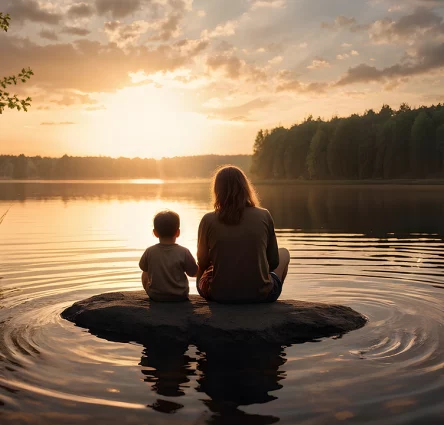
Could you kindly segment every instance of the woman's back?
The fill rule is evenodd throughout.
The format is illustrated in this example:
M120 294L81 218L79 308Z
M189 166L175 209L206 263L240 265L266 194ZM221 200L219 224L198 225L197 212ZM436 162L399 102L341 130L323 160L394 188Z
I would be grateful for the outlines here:
M209 296L215 301L222 302L258 302L266 299L272 288L269 272L277 267L279 263L279 255L272 217L267 210L255 207L248 207L244 209L239 225L228 225L220 221L216 212L209 213L204 216L199 227L198 244L198 261L200 266L205 268L212 264L214 268Z

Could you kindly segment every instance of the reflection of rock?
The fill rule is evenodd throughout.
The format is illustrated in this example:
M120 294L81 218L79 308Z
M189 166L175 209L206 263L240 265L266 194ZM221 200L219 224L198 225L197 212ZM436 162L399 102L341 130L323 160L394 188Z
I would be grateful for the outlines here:
M365 317L348 307L343 306L295 301L281 301L271 304L255 304L233 305L209 303L197 296L191 296L189 302L173 303L160 303L150 302L143 290L134 292L112 293L102 294L76 303L62 312L62 317L88 329L99 336L120 341L133 341L144 343L152 341L152 337L160 337L195 344L205 350L209 344L239 342L263 342L283 345L323 337L341 334L364 326L366 322Z
M147 406L158 412L171 414L175 413L179 410L184 407L182 404L175 403L170 401L158 399L156 402L151 405Z
M221 401L233 403L237 405L244 405L266 403L275 399L269 392L279 390L282 386L277 382L285 378L279 369L286 361L283 355L283 350L280 345L250 344L233 344L231 345L218 345L208 346L204 354L198 361L198 370L203 373L198 381L200 385L198 391L205 392L215 402Z
M144 348L140 364L146 382L151 384L151 390L160 396L169 397L178 397L185 396L190 385L190 376L197 376L197 392L206 394L209 398L199 397L209 411L203 423L214 424L243 424L268 425L276 422L280 419L274 416L251 414L243 411L238 407L254 404L263 404L277 399L276 395L270 393L282 388L280 381L285 379L285 372L280 368L286 361L284 351L281 345L240 343L236 344L208 344L206 351L197 351L196 355L188 355L186 343L155 339ZM165 413L175 413L185 406L175 401L158 398L146 406L154 410Z
M145 376L145 382L151 383L153 391L160 395L168 397L176 397L184 395L184 387L189 381L189 376L195 374L190 368L190 364L196 360L185 354L188 348L187 343L176 343L169 341L164 341L159 338L146 345L139 365L143 367L142 372Z
M205 423L211 425L225 425L229 424L238 425L270 425L279 422L280 418L269 415L249 414L237 408L235 404L220 402L215 402L211 400L204 401L205 405L210 409L213 414Z
M278 382L286 377L284 373L280 368L286 361L284 357L283 349L280 345L258 344L241 344L219 345L208 345L206 350L198 360L198 369L200 374L198 391L206 393L211 399L203 401L213 414L208 423L216 425L224 423L266 425L276 423L280 419L273 416L251 415L237 408L240 406L268 403L277 397L268 393L279 390L283 386Z

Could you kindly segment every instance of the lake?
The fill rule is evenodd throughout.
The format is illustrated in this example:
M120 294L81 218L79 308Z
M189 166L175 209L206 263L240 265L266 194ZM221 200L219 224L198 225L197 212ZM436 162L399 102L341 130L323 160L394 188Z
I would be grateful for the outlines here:
M10 208L0 228L0 418L2 424L238 424L257 425L274 424L444 424L444 190L443 186L361 185L258 185L258 192L263 204L274 216L279 245L290 249L291 265L281 298L345 304L366 315L370 321L364 328L336 338L329 338L288 346L256 347L245 345L216 352L203 352L196 347L126 344L100 339L62 319L60 313L75 301L103 292L141 289L138 261L146 246L157 242L152 235L152 215L167 207L180 213L182 223L179 243L196 253L197 228L202 215L211 209L208 182L163 183L158 181L118 182L0 182L0 216ZM191 292L196 294L194 279L190 279Z

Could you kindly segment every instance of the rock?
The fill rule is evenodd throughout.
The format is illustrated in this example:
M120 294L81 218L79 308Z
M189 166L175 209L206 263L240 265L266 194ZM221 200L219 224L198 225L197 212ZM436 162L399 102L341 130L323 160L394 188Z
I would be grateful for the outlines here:
M363 327L367 320L363 315L346 306L286 300L268 304L249 304L237 305L208 302L196 295L190 295L190 301L175 303L158 303L150 301L144 291L106 293L77 302L62 312L62 317L82 327L89 329L92 334L112 340L124 342L133 341L143 344L157 337L190 344L195 344L201 347L209 344L239 342L277 344L286 345L331 336L339 335Z

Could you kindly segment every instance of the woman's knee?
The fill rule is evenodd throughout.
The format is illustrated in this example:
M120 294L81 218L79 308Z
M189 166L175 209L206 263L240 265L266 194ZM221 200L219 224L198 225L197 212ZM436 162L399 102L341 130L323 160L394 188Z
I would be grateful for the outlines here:
M280 267L282 265L287 266L290 262L290 254L287 248L279 248L279 263Z

